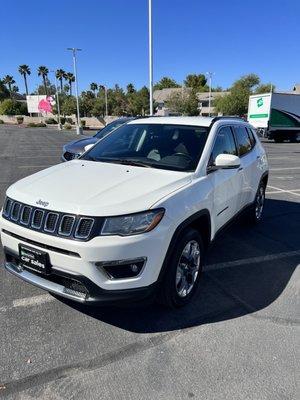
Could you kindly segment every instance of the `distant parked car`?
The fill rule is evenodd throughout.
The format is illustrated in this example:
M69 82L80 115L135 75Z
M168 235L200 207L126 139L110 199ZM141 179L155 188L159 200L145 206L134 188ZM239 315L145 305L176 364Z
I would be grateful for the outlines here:
M84 136L79 139L70 142L63 146L63 153L61 158L63 162L69 161L80 156L85 150L86 146L95 144L96 142L104 137L120 126L134 119L133 117L128 117L124 118L120 118L112 122L107 125L93 136Z

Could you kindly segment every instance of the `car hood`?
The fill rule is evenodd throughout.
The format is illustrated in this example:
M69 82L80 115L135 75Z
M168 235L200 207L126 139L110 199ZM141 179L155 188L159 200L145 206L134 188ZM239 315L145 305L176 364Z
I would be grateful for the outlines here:
M108 216L119 215L147 210L158 201L172 192L189 183L192 178L192 174L188 173L108 163L104 163L81 160L75 160L60 164L41 171L17 182L10 187L7 192L8 196L21 202L35 206L40 201L45 202L46 209L90 216Z
M84 151L85 146L96 143L99 139L93 136L91 137L85 137L78 140L78 139L68 143L64 146L64 150L72 153L79 154L83 153Z

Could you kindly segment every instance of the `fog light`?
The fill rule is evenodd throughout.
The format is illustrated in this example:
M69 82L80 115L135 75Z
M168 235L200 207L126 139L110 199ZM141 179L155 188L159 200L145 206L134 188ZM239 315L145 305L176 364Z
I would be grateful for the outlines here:
M141 272L146 262L146 258L144 257L131 260L121 260L102 262L97 262L96 265L98 268L104 270L110 279L118 279L133 278L138 276Z

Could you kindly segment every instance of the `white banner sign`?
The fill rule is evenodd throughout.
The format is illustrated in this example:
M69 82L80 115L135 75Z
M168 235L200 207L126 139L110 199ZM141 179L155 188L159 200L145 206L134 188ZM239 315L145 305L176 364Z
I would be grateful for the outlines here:
M53 111L53 107L55 104L55 100L53 96L39 95L28 95L30 96L26 96L28 112L31 113L39 113L43 114L52 113Z

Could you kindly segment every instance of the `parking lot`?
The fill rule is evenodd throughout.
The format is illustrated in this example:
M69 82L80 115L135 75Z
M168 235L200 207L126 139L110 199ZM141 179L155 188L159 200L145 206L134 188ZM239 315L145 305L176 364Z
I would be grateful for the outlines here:
M0 397L11 399L179 399L231 400L236 399L263 400L300 399L299 383L300 331L300 143L275 143L264 141L270 164L270 175L264 221L255 228L246 227L241 221L227 230L210 249L198 295L190 305L175 312L153 305L99 308L89 308L59 299L10 275L0 268ZM76 137L74 132L59 132L54 129L34 129L2 125L0 129L0 202L2 206L7 187L17 180L59 162L62 145ZM0 261L3 265L3 254L1 250Z

